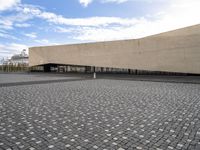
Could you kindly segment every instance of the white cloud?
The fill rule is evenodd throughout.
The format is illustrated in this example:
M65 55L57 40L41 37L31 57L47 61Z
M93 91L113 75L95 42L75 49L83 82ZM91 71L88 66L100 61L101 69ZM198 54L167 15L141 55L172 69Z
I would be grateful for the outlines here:
M164 0L79 0L80 4L84 6L85 7L86 7L91 3L95 1L97 1L101 3L114 3L119 4L124 3L130 1L145 2L152 3L153 2L157 2L166 1Z
M87 7L89 3L90 4L93 0L79 0L80 4L81 4L85 7Z
M0 11L4 11L5 10L10 9L15 6L19 3L20 3L20 0L0 0Z
M128 26L136 24L136 23L141 21L144 18L139 19L135 18L129 18L109 17L99 17L79 18L66 18L60 15L58 15L54 13L44 11L40 8L28 5L21 5L17 8L17 12L15 16L0 17L0 28L3 29L12 29L15 27L13 26L20 27L26 27L31 26L28 24L24 22L26 21L34 18L38 18L48 21L46 22L54 23L59 25L74 26L91 26L95 27L100 26L107 26L112 24L115 25L124 25ZM62 33L64 31L60 29Z
M23 11L26 14L32 15L35 17L37 17L46 20L46 21L61 25L79 26L106 26L110 24L114 24L129 25L133 25L142 19L130 18L109 17L98 17L80 18L66 18L60 15L57 15L53 13L49 12L45 12L37 8L24 8Z
M8 58L12 56L14 54L18 54L24 49L26 49L27 51L28 47L28 46L23 44L13 43L8 43L10 44L6 43L8 44L0 44L0 59L3 58Z
M65 44L67 43L55 42L50 41L47 39L42 39L38 40L35 40L36 43L39 43L34 45L35 46L43 46L54 45L58 45Z
M47 21L48 22L53 23L57 25L61 25L63 27L55 26L54 31L61 33L70 33L74 39L86 41L98 41L133 38L138 38L154 34L171 30L200 23L200 11L199 7L200 5L200 1L196 0L171 0L170 2L171 6L161 12L158 12L149 16L145 16L140 18L131 18L109 17L100 17L78 18L66 18L60 15L54 14L56 13L47 12L37 7L28 7L22 8L22 11L25 16L28 15L32 18L36 17ZM104 0L110 2L123 2L126 0ZM147 2L156 1L163 1L161 0L142 0Z
M119 3L117 4L122 3L129 1L130 1L132 0L95 0L98 1L102 3ZM94 1L96 1L94 0L79 0L79 1L82 6L86 7L91 3ZM143 0L143 1L144 1L145 0ZM149 1L150 0L148 0L148 1Z
M42 40L35 40L35 42L45 45L50 43L49 40L45 39L40 39Z
M21 28L30 27L31 25L32 24L24 23L16 23L15 26Z
M60 33L69 33L74 31L70 28L68 28L60 27L59 26L55 28L54 31Z
M17 27L27 27L30 25L26 23L24 23L28 20L32 19L33 16L28 14L26 14L19 10L20 11L15 12L15 14L2 16L0 14L0 29L9 30L14 29L15 25Z
M76 34L74 34L73 38L78 40L87 41L104 41L109 40L124 39L128 39L139 38L155 34L172 30L184 27L193 25L198 24L200 23L200 1L198 0L173 0L169 8L165 10L162 10L165 12L154 14L156 15L151 15L151 18L136 19L137 21L133 23L134 22L130 21L134 19L135 18L129 19L127 19L133 24L122 23L118 26L117 27L112 25L104 26L92 26L82 27L76 28ZM120 21L124 21L127 22L127 21L123 19Z
M118 4L130 1L142 2L146 2L150 3L155 2L161 2L166 0L99 0L100 2L105 3L118 3Z
M28 33L24 34L26 36L33 39L37 38L37 34L33 32L32 33Z
M13 29L13 22L12 21L5 18L1 18L0 16L0 29L4 29L8 30L9 29Z
M3 32L0 31L0 37L3 38L10 39L17 40L19 39L14 36L7 33Z
M131 0L101 0L101 2L106 3L123 3Z

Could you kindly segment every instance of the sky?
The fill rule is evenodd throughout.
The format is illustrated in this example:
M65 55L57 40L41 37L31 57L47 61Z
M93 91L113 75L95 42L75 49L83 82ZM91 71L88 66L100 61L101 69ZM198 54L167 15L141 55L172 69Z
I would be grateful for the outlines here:
M0 59L10 57L14 54L18 54L24 49L28 49L29 47L51 45L67 44L117 40L128 39L135 39L188 26L195 25L200 23L200 0L0 0Z

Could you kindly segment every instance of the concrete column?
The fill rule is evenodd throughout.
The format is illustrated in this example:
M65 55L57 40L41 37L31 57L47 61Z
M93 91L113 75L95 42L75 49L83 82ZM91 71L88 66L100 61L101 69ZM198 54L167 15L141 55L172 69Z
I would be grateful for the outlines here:
M70 66L67 66L67 72L70 72Z

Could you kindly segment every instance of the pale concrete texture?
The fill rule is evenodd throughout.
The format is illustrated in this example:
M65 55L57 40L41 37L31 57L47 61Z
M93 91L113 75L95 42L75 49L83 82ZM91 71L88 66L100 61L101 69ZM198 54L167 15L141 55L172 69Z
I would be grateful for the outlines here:
M179 72L184 73L200 73L200 25L193 26L164 33L140 39L104 42L82 44L64 45L55 46L37 47L30 48L29 51L30 56L29 58L30 66L35 66L45 64L64 64L73 65L94 66L101 67L122 68L155 71Z

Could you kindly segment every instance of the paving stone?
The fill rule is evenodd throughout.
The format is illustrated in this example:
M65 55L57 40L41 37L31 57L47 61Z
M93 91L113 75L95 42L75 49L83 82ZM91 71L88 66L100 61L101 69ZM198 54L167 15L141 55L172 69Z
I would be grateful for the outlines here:
M153 149L161 150L167 149L171 150L180 149L195 149L199 148L200 134L200 122L199 118L200 96L200 84L194 84L170 83L136 81L114 80L98 79L100 80L88 80L58 83L24 85L8 87L0 87L0 149L36 149L81 149L85 150L92 149L114 149L118 150L131 149Z

